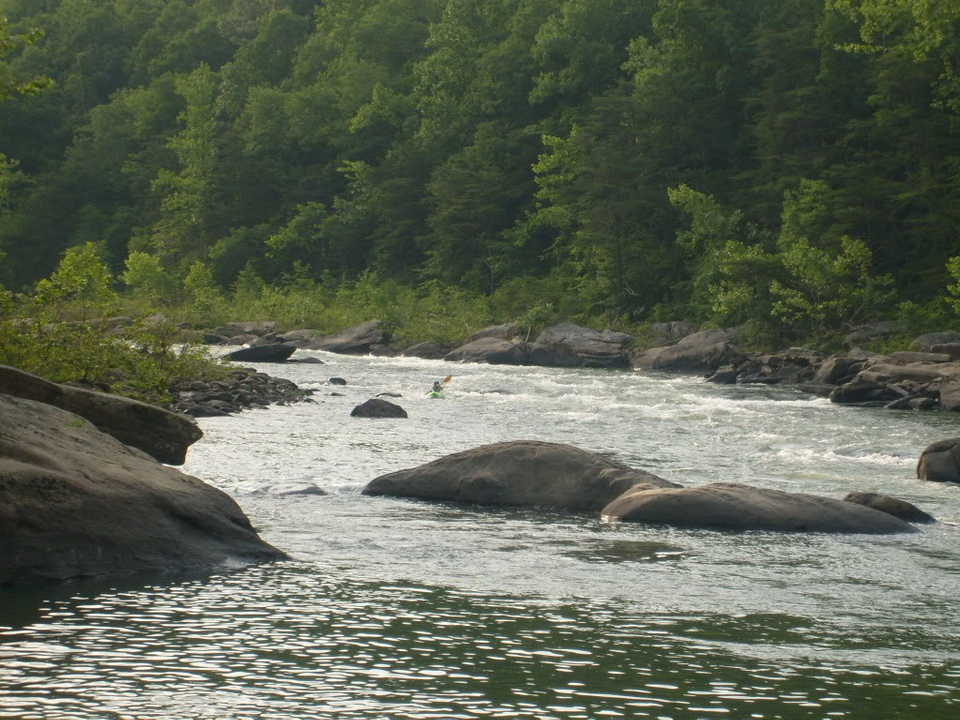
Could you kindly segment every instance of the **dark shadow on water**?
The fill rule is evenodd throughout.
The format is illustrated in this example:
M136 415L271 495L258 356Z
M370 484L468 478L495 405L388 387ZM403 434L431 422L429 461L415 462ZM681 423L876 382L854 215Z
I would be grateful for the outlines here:
M243 571L250 568L225 571L155 573L139 576L127 576L119 579L87 578L70 580L60 583L0 588L0 632L7 629L20 630L41 621L54 605L70 607L72 602L86 603L101 595L145 591L160 591L164 589L187 584L203 584L214 578Z

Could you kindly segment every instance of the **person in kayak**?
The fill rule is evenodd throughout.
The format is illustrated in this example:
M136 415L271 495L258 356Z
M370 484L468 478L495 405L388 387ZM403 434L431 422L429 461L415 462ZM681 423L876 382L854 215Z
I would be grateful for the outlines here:
M441 383L441 381L435 381L433 384L432 390L431 392L441 393L443 391L443 387Z

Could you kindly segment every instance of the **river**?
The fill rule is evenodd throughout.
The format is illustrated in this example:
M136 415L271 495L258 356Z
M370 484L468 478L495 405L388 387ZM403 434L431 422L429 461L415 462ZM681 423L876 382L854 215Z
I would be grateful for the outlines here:
M960 416L841 407L785 388L716 386L695 378L647 373L496 366L310 353L327 363L258 367L316 390L315 402L200 420L206 436L189 451L184 470L222 488L239 502L267 541L293 555L290 562L140 583L75 583L61 588L0 593L0 718L145 720L183 718L283 720L289 718L659 718L897 718L954 720L960 710L960 487L917 481L914 466L923 446L960 433ZM908 500L941 520L913 535L881 536L715 532L601 523L599 517L532 510L493 509L361 496L362 485L379 475L479 445L516 438L570 443L688 486L726 480L841 498L852 490L878 491ZM408 420L354 419L350 409L377 393L399 393ZM445 400L426 398L431 382L453 372ZM302 485L317 485L329 494L283 494ZM329 377L345 378L346 386L326 385Z

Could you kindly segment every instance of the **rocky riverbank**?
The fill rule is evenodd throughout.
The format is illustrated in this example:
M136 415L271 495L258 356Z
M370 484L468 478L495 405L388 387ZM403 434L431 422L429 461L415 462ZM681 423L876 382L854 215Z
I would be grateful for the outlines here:
M627 334L608 330L598 331L566 322L546 328L531 343L518 337L517 326L509 324L482 329L454 348L425 343L403 348L391 347L388 332L380 321L373 320L326 337L311 329L277 332L274 322L233 323L217 330L238 333L230 338L212 332L206 337L221 343L246 345L250 350L259 349L260 362L285 362L300 348L351 354L398 355L459 362L662 371L701 374L713 383L782 384L825 396L840 404L883 407L893 410L960 411L960 333L950 331L917 337L912 351L881 355L852 346L848 352L830 355L798 347L772 353L751 353L742 349L735 329L712 329L697 331L686 322L658 323L652 327L655 337L644 342ZM869 339L874 331L865 329L848 337L850 345Z

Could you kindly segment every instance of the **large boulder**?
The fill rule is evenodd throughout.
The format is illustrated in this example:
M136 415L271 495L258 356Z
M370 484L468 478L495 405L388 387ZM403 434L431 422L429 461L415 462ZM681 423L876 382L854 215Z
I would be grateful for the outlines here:
M851 492L842 499L846 502L851 502L882 511L908 522L928 524L936 522L935 518L909 502L883 494L868 492Z
M571 323L562 323L547 328L540 334L530 348L529 359L531 364L545 366L606 368L626 367L628 362L623 348L635 338L627 334L606 330L601 332Z
M380 320L372 320L334 334L306 342L302 347L306 349L326 351L343 354L368 354L373 346L384 345L389 341L388 334Z
M960 343L960 332L952 331L942 331L919 336L913 342L913 347L917 350L923 352L929 352L933 351L934 346L952 343Z
M276 321L234 321L227 323L214 331L218 334L222 334L231 337L243 334L247 334L257 336L261 336L272 333L276 326Z
M862 369L864 362L861 358L846 356L831 356L824 361L815 372L811 382L824 384L839 385L851 381L858 371Z
M860 505L812 495L752 487L736 483L718 483L694 488L661 488L655 489L635 488L614 500L602 510L602 517L607 520L710 529L842 533L883 533L916 532L912 525L884 512Z
M323 335L320 331L311 329L298 329L275 334L270 337L276 342L301 347Z
M351 417L374 418L407 418L408 416L405 410L400 406L385 400L378 398L372 398L357 406L351 412Z
M838 404L876 405L882 405L903 398L904 395L885 383L875 381L855 380L835 388L828 396L831 401Z
M737 381L741 383L784 384L797 384L812 381L817 367L825 360L822 353L801 348L791 348L782 352L757 355L742 363L737 368Z
M856 381L888 383L900 383L906 381L910 381L922 383L927 383L953 373L951 364L941 363L913 363L906 365L880 363L866 366L859 372L855 379Z
M631 366L639 369L702 373L715 370L739 357L740 353L733 346L736 336L732 330L712 329L702 331L686 336L675 345L636 351L629 358Z
M369 483L363 490L363 494L409 497L441 501L453 501L498 506L531 506L556 508L574 511L597 511L631 487L676 487L673 483L601 456L566 445L534 441L515 441L487 445L446 456L417 467L380 476Z
M424 359L442 359L451 351L451 347L446 347L434 342L427 341L410 346L401 351L400 355L404 357L416 357Z
M201 570L283 558L285 554L262 541L236 503L226 494L102 433L80 416L47 404L0 394L0 586L96 576L115 577L172 571Z
M492 337L486 337L466 344L448 353L443 359L452 362L469 362L493 364L516 365L528 364L527 355L524 349L520 344Z
M932 481L960 483L960 438L952 438L932 443L923 450L919 459L916 471L919 479Z
M203 436L202 430L189 418L158 407L119 396L86 390L52 382L15 368L0 365L0 393L48 404L76 414L91 422L99 429L125 444L139 449L161 462L174 465L184 464L187 448Z
M941 408L945 411L952 412L956 412L960 411L960 378L955 377L942 380L939 389L939 399Z
M657 337L662 337L672 341L678 340L694 333L696 329L694 325L687 321L671 321L667 322L656 322L651 325L651 333Z
M889 337L904 331L903 325L897 321L881 321L858 327L844 337L843 342L847 347L852 348L877 340Z
M935 344L930 347L930 353L945 354L953 361L960 360L960 342L948 342L950 343Z
M244 362L275 363L279 363L287 361L297 348L293 345L273 343L273 344L256 345L238 350L227 354L224 359L231 361Z
M463 342L464 345L485 338L494 338L504 340L511 340L517 333L517 326L513 322L499 325L486 327L474 333L466 338Z

